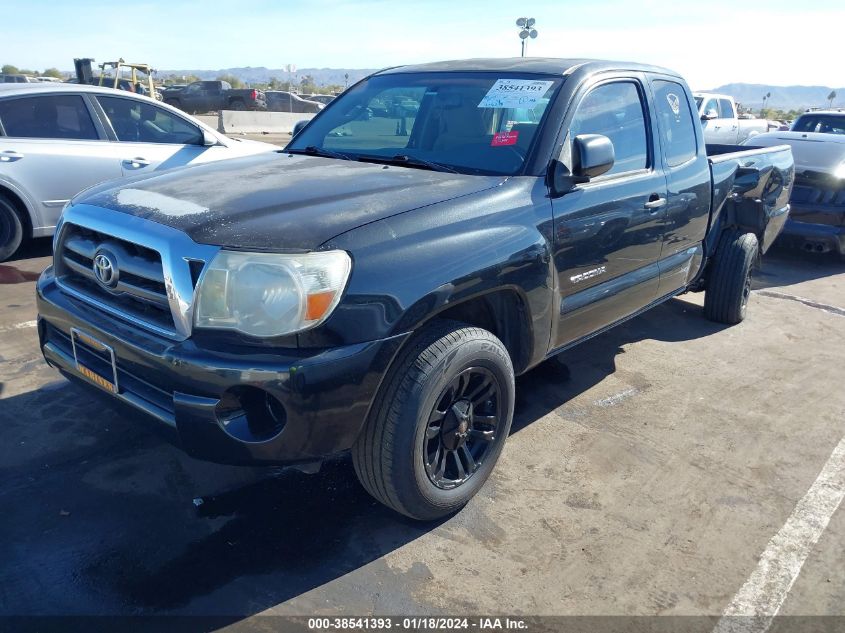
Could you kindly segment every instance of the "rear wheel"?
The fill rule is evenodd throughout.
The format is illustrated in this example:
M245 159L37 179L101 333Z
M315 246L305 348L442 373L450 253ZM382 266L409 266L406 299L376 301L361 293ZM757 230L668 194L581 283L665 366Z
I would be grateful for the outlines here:
M451 321L442 321L425 328L410 341L386 379L369 418L352 452L355 469L361 483L373 497L402 514L421 520L434 520L462 508L482 487L499 457L512 422L514 397L514 375L510 358L501 341L488 331Z
M24 239L24 226L20 216L15 206L4 196L0 194L0 261L4 261L13 255L21 245Z
M758 241L755 234L734 229L722 232L707 283L704 306L705 317L714 321L729 324L739 323L745 318L747 305L751 290L751 273L758 254Z
M246 110L246 108L245 103L241 100L235 100L230 103L230 109L238 111L242 111Z

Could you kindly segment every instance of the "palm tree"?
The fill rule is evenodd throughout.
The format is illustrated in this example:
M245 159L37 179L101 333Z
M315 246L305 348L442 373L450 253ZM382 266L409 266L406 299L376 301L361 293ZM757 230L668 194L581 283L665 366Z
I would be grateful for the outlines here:
M829 102L829 107L833 108L832 107L833 100L836 98L837 94L834 89L832 90L827 97L827 98Z

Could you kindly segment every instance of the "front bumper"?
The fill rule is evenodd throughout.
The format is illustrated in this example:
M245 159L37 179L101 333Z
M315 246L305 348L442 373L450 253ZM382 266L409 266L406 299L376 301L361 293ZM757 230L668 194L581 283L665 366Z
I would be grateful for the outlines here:
M46 361L67 376L85 384L147 418L155 420L169 438L194 457L219 463L249 465L314 462L350 448L359 434L382 379L407 334L376 341L322 350L259 348L246 354L201 349L190 339L180 342L164 339L100 311L85 302L62 293L55 281L51 267L46 270L37 283L38 326L40 345ZM285 409L283 429L271 438L244 436L242 429L233 436L233 429L221 419L221 399L234 388L262 389ZM70 333L73 327L114 349L118 389L115 394L90 382L77 369ZM96 354L77 347L87 367L107 377L112 369Z

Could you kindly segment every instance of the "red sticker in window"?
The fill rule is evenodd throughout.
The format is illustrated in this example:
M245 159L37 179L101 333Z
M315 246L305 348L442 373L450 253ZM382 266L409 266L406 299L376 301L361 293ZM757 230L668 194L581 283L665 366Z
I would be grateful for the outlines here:
M501 146L514 145L517 143L519 132L517 131L511 131L507 132L502 132L494 134L491 144L491 146Z

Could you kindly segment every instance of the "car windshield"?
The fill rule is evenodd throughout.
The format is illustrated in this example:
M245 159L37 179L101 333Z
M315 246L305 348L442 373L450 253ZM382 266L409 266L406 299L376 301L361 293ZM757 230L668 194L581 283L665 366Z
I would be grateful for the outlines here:
M394 162L408 166L472 174L513 175L521 170L532 143L544 121L546 109L562 80L555 76L481 72L435 72L431 73L399 73L374 76L360 83L332 101L313 122L294 138L287 147L288 151L321 154L337 158Z
M812 132L845 135L845 115L812 114L810 115L803 115L798 118L793 125L792 131L805 132Z

